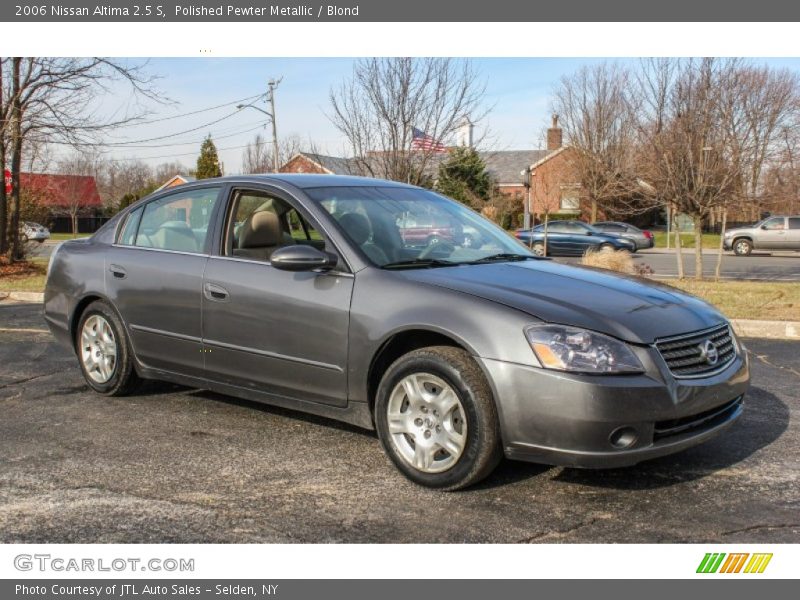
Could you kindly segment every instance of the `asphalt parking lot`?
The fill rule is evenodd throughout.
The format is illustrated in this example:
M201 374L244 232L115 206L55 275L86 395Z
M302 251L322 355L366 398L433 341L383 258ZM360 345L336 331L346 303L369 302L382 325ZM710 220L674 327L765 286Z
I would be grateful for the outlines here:
M800 342L745 340L753 359L753 384L742 420L721 437L683 453L622 470L582 471L505 461L491 478L474 489L450 494L424 490L408 482L389 465L372 433L322 419L195 390L155 384L132 398L106 398L90 392L81 377L75 357L51 340L36 305L0 303L0 543L386 542L800 542L800 425Z

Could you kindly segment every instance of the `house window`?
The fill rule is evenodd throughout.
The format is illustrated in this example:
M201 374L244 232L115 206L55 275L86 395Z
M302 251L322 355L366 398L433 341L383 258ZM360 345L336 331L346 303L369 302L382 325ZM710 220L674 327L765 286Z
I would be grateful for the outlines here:
M561 186L560 212L565 213L580 213L580 191L579 186L575 185Z

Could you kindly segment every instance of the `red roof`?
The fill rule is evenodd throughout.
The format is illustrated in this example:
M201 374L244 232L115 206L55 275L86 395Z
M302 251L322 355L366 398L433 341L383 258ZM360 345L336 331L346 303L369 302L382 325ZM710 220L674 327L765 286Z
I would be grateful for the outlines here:
M102 205L94 176L89 176L52 174L20 173L20 190L36 196L41 204L52 207L67 207L77 204L83 207L98 207Z

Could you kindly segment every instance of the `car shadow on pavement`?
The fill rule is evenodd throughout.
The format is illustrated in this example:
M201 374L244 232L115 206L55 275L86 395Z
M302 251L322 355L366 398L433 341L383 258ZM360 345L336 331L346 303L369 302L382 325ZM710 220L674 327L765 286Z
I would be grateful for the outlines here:
M313 424L370 437L377 439L376 433L348 423L299 411L226 395L206 390L196 390L190 394L195 397L228 404L275 415L281 417L298 420Z
M600 470L564 469L554 478L558 481L619 490L642 490L666 487L703 478L742 462L761 449L776 441L787 429L790 417L789 407L776 396L760 388L752 387L746 396L744 412L739 421L715 438L705 443L672 455L644 462L628 468Z

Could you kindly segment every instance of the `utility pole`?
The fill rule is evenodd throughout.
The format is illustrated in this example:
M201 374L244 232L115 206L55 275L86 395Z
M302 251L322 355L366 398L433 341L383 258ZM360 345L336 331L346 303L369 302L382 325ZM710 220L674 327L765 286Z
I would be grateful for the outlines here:
M273 162L274 172L278 172L280 166L279 161L279 157L277 131L275 107L275 90L282 80L282 77L278 79L270 79L268 83L268 100L270 104L270 112L272 128L273 144Z
M243 104L237 105L237 109L252 108L266 115L269 119L272 126L273 160L273 168L274 172L278 172L280 166L279 159L277 131L275 107L275 99L274 97L275 91L281 82L283 77L276 79L270 79L268 82L268 90L266 95L266 99L270 107L270 112L252 104Z

